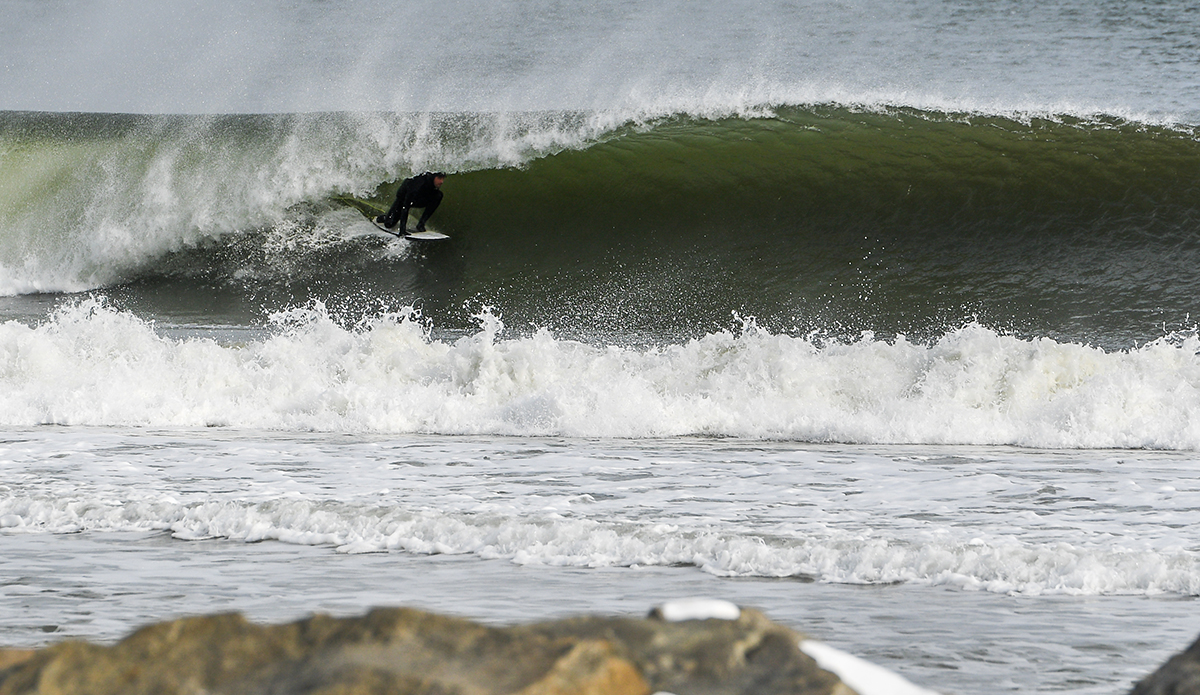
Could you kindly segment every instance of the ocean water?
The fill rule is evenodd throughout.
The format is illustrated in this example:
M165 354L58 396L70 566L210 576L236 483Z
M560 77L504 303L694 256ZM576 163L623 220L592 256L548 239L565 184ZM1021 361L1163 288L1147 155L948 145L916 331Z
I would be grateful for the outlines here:
M225 609L272 621L403 603L503 624L587 612L640 614L665 599L699 595L736 601L942 693L1120 693L1200 634L1200 483L1200 339L1193 317L1200 278L1200 10L1185 2L870 2L422 3L40 3L0 2L0 535L0 645L37 646L72 636L112 642L144 622ZM432 227L452 238L432 245L377 236L364 214L388 205L400 179L431 168L450 172Z

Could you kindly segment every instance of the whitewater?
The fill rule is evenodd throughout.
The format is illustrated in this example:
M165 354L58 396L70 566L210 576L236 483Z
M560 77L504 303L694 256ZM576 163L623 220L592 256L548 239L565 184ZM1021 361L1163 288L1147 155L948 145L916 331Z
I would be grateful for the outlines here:
M234 344L207 337L179 338L161 335L148 323L93 299L59 308L39 327L9 321L0 328L0 380L6 395L0 421L9 426L45 425L227 427L302 431L640 438L684 435L847 443L1008 445L1047 448L1141 448L1195 450L1200 444L1198 388L1200 381L1200 342L1194 334L1170 336L1122 353L1044 339L1023 340L971 324L947 333L930 345L881 340L867 334L850 343L771 334L744 318L739 328L664 347L623 347L557 339L543 328L524 338L500 338L504 322L490 312L477 315L479 331L456 339L434 337L430 324L412 310L341 327L322 305L273 315L276 333Z
M502 624L591 612L640 614L669 598L708 597L760 608L770 617L940 693L1119 693L1196 638L1200 571L1197 458L1200 442L1200 236L1200 83L1194 57L1200 16L1190 4L873 2L589 3L253 3L3 3L0 36L0 646L33 647L72 637L112 642L146 622L232 609L263 622L405 604ZM432 227L452 240L428 245L376 236L367 216L389 204L401 179L426 170L450 171Z

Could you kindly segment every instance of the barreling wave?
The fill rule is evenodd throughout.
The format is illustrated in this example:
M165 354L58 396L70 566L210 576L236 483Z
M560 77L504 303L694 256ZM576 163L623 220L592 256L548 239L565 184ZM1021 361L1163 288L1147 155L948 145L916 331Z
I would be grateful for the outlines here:
M311 214L331 193L368 194L400 173L432 167L462 170L518 164L542 150L577 143L593 126L576 114L368 114L348 113L281 115L163 116L0 112L0 294L76 291L114 285L158 273L161 261L181 252L191 264L216 265L253 247L286 246L300 253L324 250L325 235L340 231L338 220L327 226ZM236 258L221 268L236 271ZM297 269L282 268L276 278Z
M348 240L365 222L347 201L365 209L387 205L397 178L431 167L455 172L434 225L456 238L453 264L433 267L436 283L409 282L403 300L425 302L430 315L464 326L461 301L475 297L502 307L511 320L562 329L642 330L697 336L723 324L734 309L778 330L843 329L932 335L969 318L1034 334L1125 345L1190 315L1200 261L1200 142L1193 127L1135 122L1113 117L998 115L824 105L749 109L737 114L629 116L570 113L168 117L6 114L0 131L5 182L0 199L0 293L79 290L148 280L163 285L183 280L232 285L321 285L326 300L367 282L375 292L389 285L411 257Z

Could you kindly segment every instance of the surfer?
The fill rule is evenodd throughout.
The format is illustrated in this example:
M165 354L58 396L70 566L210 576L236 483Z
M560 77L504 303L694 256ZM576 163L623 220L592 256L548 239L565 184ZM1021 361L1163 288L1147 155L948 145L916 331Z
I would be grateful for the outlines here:
M395 228L399 224L406 223L411 208L423 208L424 210L415 228L417 232L423 232L427 221L435 212L443 197L440 187L445 180L446 174L441 172L427 172L404 180L397 191L395 200L387 214L376 217L375 222L389 229Z

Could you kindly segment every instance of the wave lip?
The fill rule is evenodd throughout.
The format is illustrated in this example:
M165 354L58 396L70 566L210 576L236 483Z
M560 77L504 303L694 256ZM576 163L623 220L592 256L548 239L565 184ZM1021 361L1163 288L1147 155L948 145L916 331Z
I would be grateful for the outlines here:
M149 116L122 114L0 112L0 296L44 292L74 292L119 284L152 274L164 256L202 248L219 257L244 234L303 226L315 237L323 230L310 222L314 210L338 194L366 195L407 173L433 167L453 171L511 166L543 153L577 145L604 125L578 113L531 114L335 113L198 116Z
M0 423L11 426L58 424L114 426L224 426L286 430L645 438L693 435L858 443L975 444L1063 448L1147 448L1193 450L1200 448L1200 340L1194 335L1166 338L1136 349L1114 352L1048 339L1022 340L974 324L952 331L928 345L863 335L858 341L824 343L769 332L749 324L739 332L722 331L680 344L648 348L598 346L558 339L545 329L523 338L499 338L503 325L493 314L481 314L478 332L453 341L432 339L428 326L411 311L343 328L319 306L278 315L276 335L236 346L208 340L160 337L148 323L91 299L59 310L48 323L33 328L12 321L0 327Z

